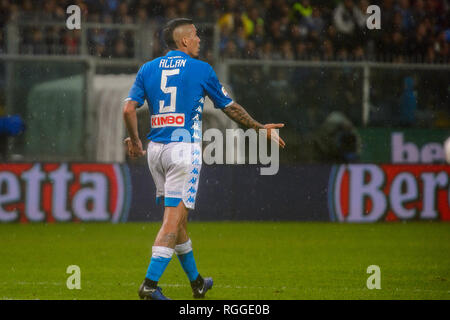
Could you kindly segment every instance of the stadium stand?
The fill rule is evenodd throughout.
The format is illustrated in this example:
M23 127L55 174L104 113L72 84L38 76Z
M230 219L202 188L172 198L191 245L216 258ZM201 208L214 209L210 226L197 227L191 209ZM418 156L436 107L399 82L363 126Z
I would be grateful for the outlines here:
M65 9L70 4L78 4L82 9L84 20L88 22L110 24L141 25L151 22L159 26L174 17L187 16L192 17L196 23L218 23L220 30L220 56L224 58L302 60L337 61L362 61L444 63L449 61L450 21L449 3L444 0L383 0L369 2L381 6L382 18L382 29L375 32L369 32L365 26L366 9L369 4L367 0L320 1L300 0L266 0L262 1L212 0L184 1L166 0L129 0L125 1L111 0L58 1L52 0L23 0L19 1L1 0L0 5L0 54L6 50L5 25L16 18L22 21L60 21L66 17ZM41 28L31 26L22 30L20 54L80 54L80 33L67 31L64 27L52 26ZM99 57L133 58L133 37L129 32L108 28L89 30L88 39L89 54ZM162 54L163 48L159 43L153 47L153 55Z

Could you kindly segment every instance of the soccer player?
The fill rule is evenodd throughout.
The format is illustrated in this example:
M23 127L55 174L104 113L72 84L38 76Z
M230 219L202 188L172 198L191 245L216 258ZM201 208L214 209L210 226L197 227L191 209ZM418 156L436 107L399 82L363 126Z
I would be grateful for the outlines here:
M151 130L147 137L150 141L147 148L147 158L150 171L156 186L156 201L165 205L163 222L152 247L152 255L145 278L139 289L138 293L141 299L160 300L167 300L157 284L175 252L191 284L194 298L203 298L206 292L213 287L213 278L203 278L198 272L192 249L192 243L187 232L188 211L194 209L201 164L201 121L205 95L209 96L217 108L222 109L225 114L243 126L257 130L267 129L267 137L277 142L282 148L286 145L274 129L283 127L283 124L271 124L263 125L254 120L242 107L231 99L219 81L212 67L207 63L196 59L199 53L200 43L196 28L191 19L179 18L170 21L163 30L163 37L170 51L165 55L144 64L138 72L123 109L123 115L129 137L125 139L130 157L140 157L146 153L138 136L136 109L147 101L151 116Z

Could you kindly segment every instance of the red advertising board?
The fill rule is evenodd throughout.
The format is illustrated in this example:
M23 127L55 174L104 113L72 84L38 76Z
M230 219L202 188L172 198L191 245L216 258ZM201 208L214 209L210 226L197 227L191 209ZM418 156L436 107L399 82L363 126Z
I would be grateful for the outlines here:
M328 194L328 203L332 220L343 222L365 222L411 220L450 220L450 165L383 165L361 164L359 165L342 165L333 167L330 176Z
M239 166L205 167L202 180L203 190L194 214L201 219L235 219L258 220L271 219L275 216L281 220L328 221L328 211L332 221L347 222L367 222L421 220L450 221L450 165L394 165L355 164L350 165L282 167L277 175L270 177L272 183L267 184L266 177L261 177L253 170ZM8 164L2 163L0 167L0 222L51 222L106 221L111 222L160 220L161 208L153 204L154 185L146 167L130 167L119 164L57 163L30 163ZM252 201L231 203L249 189L252 193ZM130 210L132 184L135 190L133 194L134 201ZM242 176L253 183L242 184ZM234 174L241 179L224 179ZM298 208L303 208L304 215L298 215ZM213 218L211 213L216 211L222 213ZM277 190L273 191L272 185L278 185ZM223 188L216 188L219 182ZM224 195L223 189L228 190Z
M51 222L88 221L106 221L117 222L125 219L128 212L129 202L128 182L128 167L116 164L51 163L21 163L19 164L0 164L0 222Z

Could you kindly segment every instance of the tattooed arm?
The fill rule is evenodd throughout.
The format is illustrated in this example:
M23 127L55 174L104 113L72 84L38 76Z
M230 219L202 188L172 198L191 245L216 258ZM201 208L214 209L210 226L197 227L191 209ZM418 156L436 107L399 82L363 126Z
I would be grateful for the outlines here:
M261 129L267 129L267 138L273 140L279 144L283 149L285 146L285 142L278 136L277 132L270 129L275 129L284 127L284 124L266 124L264 125L254 120L242 106L235 102L223 109L223 112L230 118L239 124L245 127L253 129L257 131Z
M242 106L235 102L234 102L229 106L222 110L227 116L239 124L245 127L250 128L257 130L265 128L264 127L264 126L252 118L248 113Z

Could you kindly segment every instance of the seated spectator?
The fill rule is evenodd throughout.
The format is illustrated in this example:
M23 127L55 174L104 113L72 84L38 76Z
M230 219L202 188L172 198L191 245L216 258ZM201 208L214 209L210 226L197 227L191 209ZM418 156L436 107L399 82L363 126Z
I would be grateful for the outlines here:
M419 24L417 29L414 35L408 40L407 47L407 51L410 57L413 57L414 61L418 62L422 62L423 58L427 52L428 48L431 44L428 30L426 24L423 22Z
M259 55L261 59L263 59L268 60L273 59L273 46L271 41L269 40L263 44L263 45Z
M66 32L63 38L63 42L66 49L66 54L71 55L79 54L80 37L80 33L79 30L75 30Z
M138 24L145 24L149 22L149 21L148 13L145 7L141 6L137 9L137 13L135 21Z
M414 91L414 79L410 77L406 77L404 80L404 90L400 98L399 108L400 120L400 125L405 126L411 126L415 123L416 119L417 101Z
M331 41L327 39L325 40L324 41L322 47L322 59L326 61L330 61L334 60L334 49Z
M256 46L255 41L251 40L248 40L243 51L243 58L246 59L258 59L258 54Z
M242 22L245 29L246 34L247 38L255 34L256 30L256 28L258 25L262 27L264 26L264 19L260 16L259 11L257 7L252 7L248 13L244 12L242 15Z
M405 47L406 41L405 39L400 31L395 31L392 35L389 41L389 45L388 49L395 58L404 57L406 52Z
M265 37L265 33L264 26L263 24L257 24L255 28L254 32L250 38L255 41L256 45L259 47L261 47L263 45Z
M127 49L127 48L126 44L124 40L119 38L115 43L113 52L112 57L117 58L129 58L131 57Z
M337 61L348 61L349 59L348 54L348 50L346 48L342 48L338 51L337 56Z
M295 54L295 58L298 60L306 60L308 57L306 46L304 42L300 42L300 41L296 43L295 44L294 48Z
M237 21L241 19L241 17L237 9L236 1L234 0L227 0L225 5L224 12L220 17L217 22L220 29L227 28L233 30Z
M295 58L291 42L288 40L286 40L282 43L281 48L281 58L284 60L294 60Z
M236 29L234 40L237 46L238 46L238 50L241 51L245 48L247 40L246 32L244 27L241 23Z
M313 7L312 12L312 14L308 16L304 16L300 21L300 24L304 26L308 29L309 32L315 32L321 35L324 30L325 26L325 22L322 17L321 14L320 9L317 7Z
M220 51L224 51L227 45L227 43L233 39L233 32L232 28L228 25L224 25L221 29L220 40L219 45Z
M278 20L271 22L270 27L268 32L268 36L270 40L274 45L275 47L279 47L286 37L286 35L282 33L281 28L281 22Z
M239 58L241 57L237 47L233 40L231 40L226 43L225 49L223 53L223 55L227 57L228 58Z
M299 22L303 20L311 17L313 13L313 9L311 5L309 0L302 0L294 3L292 7L293 15L295 21Z
M108 52L107 54L106 46L103 44L96 44L95 46L94 53L93 51L92 55L97 57L102 58L108 57Z
M414 20L413 13L410 6L410 0L399 0L399 3L397 9L401 17L401 29L404 30L409 30L414 27Z
M47 52L43 34L41 30L39 29L35 29L32 34L32 43L31 43L33 50L33 54L38 55L48 54L47 53Z
M209 14L211 14L211 12L208 12L207 7L203 2L196 2L194 6L193 11L195 14L195 21L199 23L205 23L209 22L210 18Z
M363 47L362 46L358 46L354 48L352 53L352 57L354 61L363 61L365 58L365 52Z

